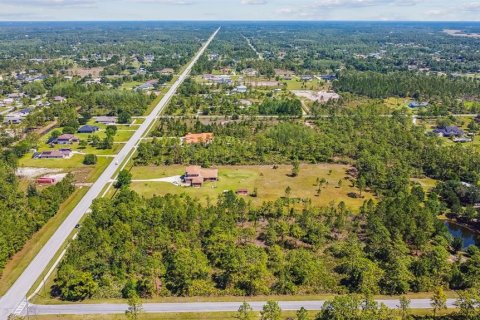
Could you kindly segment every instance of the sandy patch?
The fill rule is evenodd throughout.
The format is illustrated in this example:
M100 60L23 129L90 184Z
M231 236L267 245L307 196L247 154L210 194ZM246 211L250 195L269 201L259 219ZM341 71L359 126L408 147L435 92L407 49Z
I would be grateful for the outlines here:
M336 93L332 91L318 91L306 90L292 90L293 93L298 97L305 98L312 101L325 102L329 101L330 100L336 100L340 98L340 96Z
M22 167L17 169L16 174L17 176L27 178L35 178L40 176L61 174L62 170L60 169L41 168L23 167ZM65 173L64 176L66 175Z
M178 176L172 176L163 178L149 179L136 180L132 180L132 182L165 182L170 183L176 185L182 185L183 183L181 179L181 176L177 175Z
M102 72L104 68L103 67L85 68L77 68L79 67L70 69L67 71L69 75L76 76L84 77L90 75L95 78L100 76L101 70Z
M254 87L276 87L281 85L281 83L277 81L250 81L245 83L247 84Z

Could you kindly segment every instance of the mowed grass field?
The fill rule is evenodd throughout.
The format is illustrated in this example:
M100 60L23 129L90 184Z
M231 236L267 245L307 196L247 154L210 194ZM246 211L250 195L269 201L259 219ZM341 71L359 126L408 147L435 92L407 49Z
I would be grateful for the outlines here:
M324 206L333 202L338 203L342 200L348 206L354 208L359 206L367 199L373 198L372 194L364 193L362 198L353 198L348 195L352 193L359 193L358 189L353 187L347 172L350 167L346 165L334 164L301 164L298 177L290 177L292 167L288 165L283 165L274 170L272 166L219 166L219 182L206 182L201 188L181 187L170 183L149 181L132 182L131 188L144 196L149 197L154 195L177 194L185 193L200 200L201 202L206 203L207 199L214 200L226 190L236 191L240 189L247 189L251 194L256 187L258 194L257 198L245 196L246 200L252 201L254 205L259 205L266 201L273 201L286 195L285 191L289 186L291 190L290 198L311 198L313 205ZM145 180L180 175L184 174L185 166L172 166L150 167L133 167L131 171L134 180ZM327 180L318 197L316 182L317 178Z

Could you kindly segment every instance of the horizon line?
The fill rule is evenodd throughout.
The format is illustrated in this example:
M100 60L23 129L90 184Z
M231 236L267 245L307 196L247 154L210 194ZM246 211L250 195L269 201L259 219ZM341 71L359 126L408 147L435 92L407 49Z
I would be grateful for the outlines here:
M0 23L24 23L47 22L366 22L399 23L403 22L414 23L480 23L480 20L392 20L380 19L376 20L358 19L326 19L322 20L316 19L267 19L263 20L247 19L228 19L230 20L220 19L163 19L157 20L153 19L137 20L117 20L113 19L111 20L107 19L89 20L0 20Z

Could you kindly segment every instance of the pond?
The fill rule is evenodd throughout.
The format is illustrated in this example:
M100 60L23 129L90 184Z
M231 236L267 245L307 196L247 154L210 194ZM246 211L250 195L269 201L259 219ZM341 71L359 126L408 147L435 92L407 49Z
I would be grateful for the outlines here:
M472 245L480 245L480 234L474 232L470 230L469 229L459 225L452 222L446 221L445 224L448 230L453 237L457 237L462 239L463 241L463 248L466 248Z

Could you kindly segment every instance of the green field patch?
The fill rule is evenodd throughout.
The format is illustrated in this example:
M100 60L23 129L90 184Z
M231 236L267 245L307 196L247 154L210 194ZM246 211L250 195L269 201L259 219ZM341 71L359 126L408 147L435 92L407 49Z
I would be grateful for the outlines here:
M257 190L257 197L247 196L245 198L257 206L266 201L273 201L286 195L286 190L289 186L291 190L289 197L301 199L310 198L313 205L324 206L329 205L332 201L336 203L343 201L348 206L353 208L358 207L367 199L372 199L373 195L366 193L361 196L359 190L353 186L347 173L349 166L336 164L302 164L298 177L290 177L291 166L283 165L274 170L272 166L219 166L219 182L206 182L201 188L181 187L167 182L141 181L132 183L132 189L145 196L150 197L155 195L176 194L186 193L191 196L199 198L202 203L206 203L207 199L214 200L225 191L230 190L247 189L250 194ZM161 178L183 174L185 167L176 165L174 166L150 167L133 167L131 171L134 180L144 180ZM319 181L324 179L325 183L318 195L317 177Z

